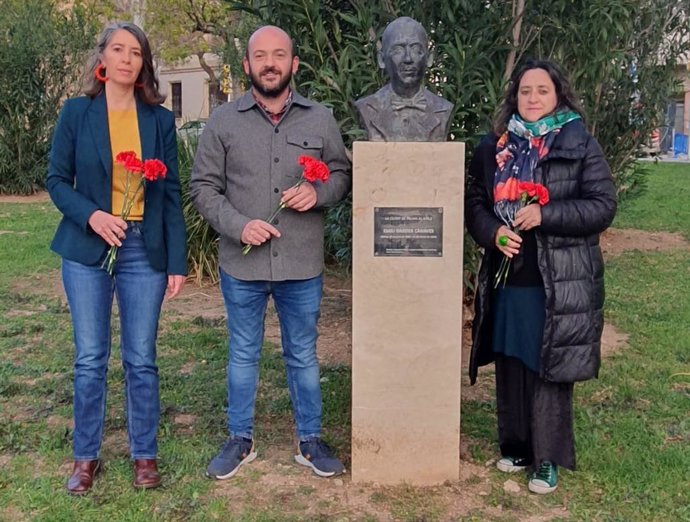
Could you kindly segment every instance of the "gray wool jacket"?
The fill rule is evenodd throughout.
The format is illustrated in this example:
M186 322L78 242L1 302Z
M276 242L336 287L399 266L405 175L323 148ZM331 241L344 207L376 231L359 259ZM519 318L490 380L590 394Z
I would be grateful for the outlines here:
M255 100L250 91L243 96L214 110L200 138L191 176L190 195L197 210L220 235L220 267L236 279L275 281L310 279L322 273L324 258L324 208L335 204L347 194L351 186L350 164L337 123L328 109L295 93L287 112L275 126ZM329 165L330 177L326 183L316 182L317 204L309 211L299 212L289 209L282 210L274 223L282 235L252 249L246 256L242 254L241 234L246 224L253 219L267 219L279 205L282 193L300 180L303 170L297 160L302 154L314 157Z

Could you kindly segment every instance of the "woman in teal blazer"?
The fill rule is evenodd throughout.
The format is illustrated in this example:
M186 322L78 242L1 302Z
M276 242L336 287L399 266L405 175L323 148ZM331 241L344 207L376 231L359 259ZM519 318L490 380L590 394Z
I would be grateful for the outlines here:
M134 465L134 486L140 488L157 487L161 480L157 468L157 433L159 421L159 382L156 361L156 339L161 306L165 293L171 299L181 291L186 275L186 233L182 211L177 156L175 122L172 113L159 105L163 100L154 71L150 46L142 30L132 23L116 23L106 28L100 38L91 64L84 96L65 101L56 127L50 156L47 186L52 200L63 215L51 246L62 258L62 278L72 317L75 344L74 397L73 470L67 484L69 493L82 494L89 491L100 468L100 450L105 417L106 377L111 346L110 326L113 295L117 296L121 327L121 348L124 371L127 420L130 450ZM125 222L120 216L122 203L133 195L122 187L122 170L116 176L113 159L121 150L112 150L123 143L140 152L142 160L159 159L167 168L166 177L147 182L136 206L138 216ZM105 263L109 248L117 246L117 257L110 274Z

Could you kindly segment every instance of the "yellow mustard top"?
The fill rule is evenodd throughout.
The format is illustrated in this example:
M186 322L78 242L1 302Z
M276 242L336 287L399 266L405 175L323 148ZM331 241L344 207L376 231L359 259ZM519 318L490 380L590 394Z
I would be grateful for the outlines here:
M117 216L121 215L125 201L135 197L134 201L126 221L143 221L144 207L144 190L143 185L134 196L142 178L138 173L128 173L124 166L116 163L115 158L121 152L134 151L141 160L141 146L136 108L129 110L108 110L108 120L110 136L110 141L113 159L112 186L112 214ZM129 195L124 196L127 190Z

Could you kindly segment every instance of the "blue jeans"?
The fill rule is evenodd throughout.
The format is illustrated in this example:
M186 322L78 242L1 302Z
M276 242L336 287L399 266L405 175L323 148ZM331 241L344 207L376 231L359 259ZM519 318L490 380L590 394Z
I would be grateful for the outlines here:
M288 384L298 436L303 439L313 436L320 436L321 426L322 404L318 361L316 356L317 324L320 314L320 305L322 294L322 275L306 280L282 281L241 281L220 270L221 286L228 318L229 347L228 380L228 428L231 436L253 437L254 410L259 373L259 360L264 334L264 324L266 308L269 296L273 297L280 323L282 344Z
M121 327L121 350L125 379L126 410L130 452L134 459L154 459L157 454L157 434L160 413L158 369L156 365L156 343L159 315L167 283L166 273L151 269L145 249L140 223L130 223L123 243L119 250L113 278L99 266L88 266L66 259L62 260L62 278L71 313L76 351L74 367L74 418L73 451L75 460L93 460L99 458L105 417L106 391L106 379L111 348L111 334L110 329L113 294L117 296Z

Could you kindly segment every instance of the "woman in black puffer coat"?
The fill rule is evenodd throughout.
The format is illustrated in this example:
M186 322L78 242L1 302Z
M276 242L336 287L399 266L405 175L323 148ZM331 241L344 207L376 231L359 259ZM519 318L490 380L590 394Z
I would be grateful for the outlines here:
M484 251L476 293L470 371L471 384L476 382L478 367L495 361L499 441L502 457L496 465L502 471L513 472L533 467L528 489L539 494L557 489L557 466L575 469L572 404L573 383L598 376L604 300L603 262L598 235L610 225L616 212L616 193L610 170L597 141L587 132L577 99L560 69L551 62L529 60L514 72L494 125L494 133L487 135L476 149L469 170L465 210L467 230ZM505 256L510 260L505 275L497 274Z

